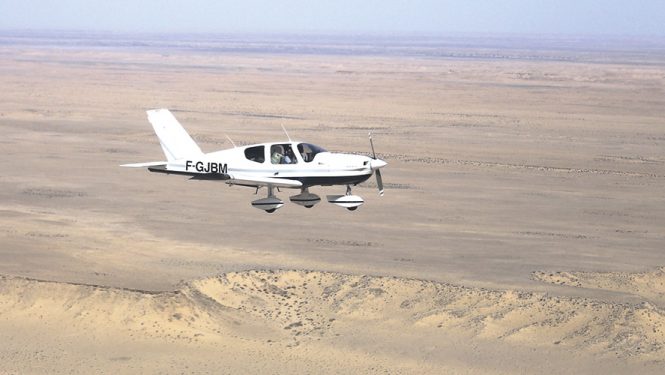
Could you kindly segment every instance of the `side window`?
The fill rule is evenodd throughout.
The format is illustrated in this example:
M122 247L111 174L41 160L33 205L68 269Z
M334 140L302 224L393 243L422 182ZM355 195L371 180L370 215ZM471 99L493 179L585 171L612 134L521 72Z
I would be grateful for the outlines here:
M290 144L276 144L271 146L271 164L296 164L297 160L293 152Z
M265 156L264 152L265 148L264 146L257 146L253 147L250 147L246 149L245 149L244 153L246 158L251 161L258 163L263 163L265 160Z

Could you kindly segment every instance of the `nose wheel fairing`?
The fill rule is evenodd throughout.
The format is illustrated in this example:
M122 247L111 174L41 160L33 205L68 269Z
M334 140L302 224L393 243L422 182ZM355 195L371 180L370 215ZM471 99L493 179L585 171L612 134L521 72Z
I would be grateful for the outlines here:
M355 210L364 203L364 199L359 196L352 194L351 187L350 185L347 185L346 193L343 195L328 195L327 200L328 202L347 209L351 211Z

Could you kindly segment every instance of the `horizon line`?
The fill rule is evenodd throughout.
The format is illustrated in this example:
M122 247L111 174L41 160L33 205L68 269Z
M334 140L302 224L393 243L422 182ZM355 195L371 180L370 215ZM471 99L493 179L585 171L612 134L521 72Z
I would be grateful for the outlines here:
M561 39L570 38L593 39L635 39L654 38L665 41L665 35L653 34L607 33L560 33L542 32L538 33L526 32L463 31L441 31L437 32L429 31L361 31L289 30L227 30L207 31L195 30L191 31L175 30L117 30L95 29L82 29L70 28L66 29L34 28L0 28L0 34L14 33L21 34L52 34L60 33L65 34L83 33L87 35L115 35L119 36L126 35L162 36L166 35L179 36L210 36L214 35L237 36L273 36L277 37L281 36L322 37L383 37L387 38L412 37L430 38L443 37L487 37L491 39L498 39L510 37L518 37L526 39L546 38Z

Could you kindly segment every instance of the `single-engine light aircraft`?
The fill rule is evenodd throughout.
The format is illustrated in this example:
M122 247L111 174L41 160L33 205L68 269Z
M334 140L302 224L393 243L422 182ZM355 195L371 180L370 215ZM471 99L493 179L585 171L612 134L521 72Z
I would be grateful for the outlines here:
M290 139L286 142L272 142L232 148L204 154L198 146L168 109L147 110L148 119L154 129L167 160L155 162L124 164L123 167L146 168L151 172L185 175L198 180L219 180L231 185L254 187L258 193L259 188L267 187L267 197L253 201L251 205L271 214L283 206L284 202L275 195L275 189L285 188L300 189L300 193L289 197L291 201L299 205L310 208L322 200L319 196L308 191L311 186L346 185L346 192L342 195L327 195L328 202L353 211L365 202L361 197L352 194L351 187L368 179L375 173L380 196L384 194L380 169L386 166L386 162L377 158L370 133L371 157L349 154L333 153L313 144L294 141Z

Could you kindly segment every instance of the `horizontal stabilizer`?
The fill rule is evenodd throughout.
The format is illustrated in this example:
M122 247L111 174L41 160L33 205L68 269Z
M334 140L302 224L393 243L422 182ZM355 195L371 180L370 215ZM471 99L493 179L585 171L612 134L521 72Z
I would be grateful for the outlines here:
M153 162L135 163L119 165L122 167L138 168L153 167L160 166L164 166L168 163L164 161L159 161L157 162Z

